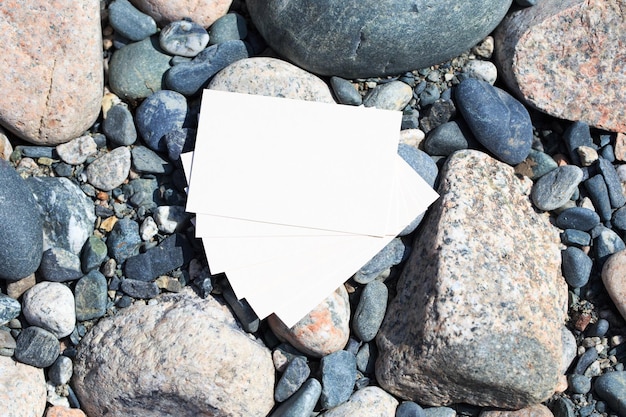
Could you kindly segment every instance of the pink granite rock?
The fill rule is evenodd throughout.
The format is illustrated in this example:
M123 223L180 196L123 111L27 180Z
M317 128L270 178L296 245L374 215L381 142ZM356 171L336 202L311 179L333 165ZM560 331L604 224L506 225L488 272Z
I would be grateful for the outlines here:
M3 159L8 161L13 151L13 148L6 134L2 128L0 128L0 159Z
M621 314L626 321L626 250L623 250L612 255L608 258L602 269L601 276L605 287L610 297Z
M502 77L511 88L530 105L555 117L577 121L583 121L593 126L612 131L626 132L626 72L624 68L626 61L626 9L623 0L564 0L560 1L540 1L537 5L514 12L504 19L495 34L495 50Z
M536 404L519 410L514 411L494 410L484 410L480 413L479 417L553 417L553 415L549 408L544 405L540 404Z
M179 293L159 296L153 305L137 303L113 316L103 319L82 339L74 365L73 386L83 408L89 417L118 416L144 416L157 417L238 416L265 417L274 405L273 395L275 375L270 352L264 345L239 328L229 309L210 296L206 299L201 299L188 289Z
M42 369L16 362L11 357L0 356L0 397L0 410L2 410L2 416L11 417L23 417L42 416L44 412L46 404L46 384L43 371Z
M529 197L532 182L527 178L519 179L512 168L479 151L463 150L450 156L441 175L439 190L440 198L430 209L409 259L398 282L396 298L391 302L376 340L379 348L376 373L379 384L392 394L424 404L438 406L459 403L517 409L544 401L552 395L561 371L562 342L559 336L564 323L567 303L567 286L561 275L558 230L549 223L547 214L538 214L533 210Z
M192 1L184 0L130 0L139 9L150 16L162 27L173 21L181 20L185 18L190 18L195 22L207 28L216 20L226 14L233 0L196 0Z
M100 21L100 1L90 0L76 2L71 0L27 1L11 0L0 2L0 48L3 52L0 56L0 92L0 124L25 140L36 144L53 145L68 141L80 135L94 123L99 113L103 91L102 39Z
M350 332L349 324L350 314L350 308L348 294L343 284L306 316L289 329L276 315L272 315L267 319L271 329L280 340L288 342L302 353L315 357L321 357L342 349L347 343Z

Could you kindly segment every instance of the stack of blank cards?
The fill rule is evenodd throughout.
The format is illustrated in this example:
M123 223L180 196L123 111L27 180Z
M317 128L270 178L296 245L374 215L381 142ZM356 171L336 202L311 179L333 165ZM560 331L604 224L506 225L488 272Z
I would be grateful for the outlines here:
M193 154L182 155L189 181L187 211L196 214L196 236L202 239L211 273L225 273L236 296L247 301L260 319L274 313L290 328L347 280L383 248L439 196L397 153L401 112L209 90L203 93L196 144Z

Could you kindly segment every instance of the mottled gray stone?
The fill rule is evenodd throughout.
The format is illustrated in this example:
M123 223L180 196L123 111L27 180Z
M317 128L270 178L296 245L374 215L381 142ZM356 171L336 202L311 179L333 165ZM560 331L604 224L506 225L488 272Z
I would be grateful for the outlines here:
M128 258L137 254L139 245L141 244L141 239L139 235L139 225L134 221L129 218L123 218L118 221L115 224L107 239L107 246L110 254L119 264Z
M186 57L194 57L205 48L209 41L209 35L205 29L197 23L187 20L181 20L170 23L162 29L159 35L160 45L165 51L171 54Z
M187 116L188 108L187 101L183 95L177 92L168 90L162 90L150 95L137 109L135 115L137 128L141 136L149 147L156 151L166 151L167 147L163 137L170 131L182 128Z
M93 270L86 275L77 282L74 290L76 319L80 321L102 317L106 313L106 309L108 300L107 293L107 280L99 271Z
M74 330L75 324L75 302L73 293L68 287L60 283L43 281L30 288L23 296L23 312L24 316L29 323L47 330L59 338L67 336Z
M17 339L15 354L15 359L23 363L39 368L45 368L53 364L59 355L60 351L59 343L54 334L42 328L34 326L30 326L21 332Z
M18 317L21 311L21 305L19 301L7 295L0 293L0 325L4 324L17 317Z
M134 123L133 116L126 105L118 104L109 109L103 122L103 130L107 138L115 145L119 145L126 146L134 144L137 138L137 132Z
M109 16L109 22L116 32L128 39L132 41L140 41L156 33L157 31L157 25L153 18L143 13L136 8L127 0L116 0L108 6Z
M82 277L81 262L80 258L75 254L62 248L51 248L44 251L40 267L40 271L46 281L61 282L75 280Z
M556 209L564 205L570 198L579 185L583 178L583 172L579 167L571 165L566 165L553 170L548 173L535 182L531 196L533 202L539 209L547 211Z
M350 396L349 400L338 406L321 414L320 417L348 417L361 416L394 417L398 402L395 398L380 388L375 386L369 386L356 391Z
M339 77L331 77L330 82L332 88L339 103L347 105L353 105L358 106L362 104L362 98L360 94L353 84L349 81Z
M71 377L73 370L73 365L72 361L69 357L65 356L59 356L57 359L49 369L48 372L49 381L56 385L60 385L67 384Z
M424 151L431 155L437 155L448 156L458 150L467 149L471 146L476 148L476 143L471 133L466 126L458 121L451 121L442 124L430 131L424 143Z
M325 408L332 408L348 400L353 391L354 385L356 381L356 360L355 355L345 350L341 350L323 357L320 363L320 367L322 376L322 382L321 405Z
M125 275L129 278L144 281L152 281L157 277L184 265L190 261L193 255L193 251L187 239L182 234L175 234L166 238L157 246L148 250L145 252L128 258L124 266Z
M549 224L548 215L534 212L528 198L532 184L530 180L516 178L513 168L477 151L457 151L447 160L438 191L441 196L431 208L397 285L397 295L390 305L376 340L380 351L376 369L377 381L390 393L428 405L443 405L463 402L475 405L509 408L519 408L545 400L553 394L561 371L562 341L553 335L560 333L567 305L567 288L560 273L560 254L558 230Z
M92 270L99 268L106 258L108 250L105 242L100 238L94 235L89 237L84 246L81 255L81 263L82 271L86 273Z
M301 357L296 357L291 360L277 384L275 389L274 396L276 401L282 402L293 395L302 385L308 378L310 373L310 369L305 358Z
M299 390L284 403L275 410L276 411L269 416L271 417L309 417L313 411L321 393L322 388L320 383L315 379L312 378L307 380Z
M105 191L109 191L121 185L127 179L131 166L131 153L127 147L123 147L116 148L94 160L87 168L86 171L88 182L95 187Z
M378 85L370 91L363 101L363 105L366 107L374 107L379 109L400 111L408 104L412 97L413 91L409 85L400 81L394 81L387 83Z
M172 172L173 168L170 163L155 152L144 146L135 146L131 151L133 169L137 172L143 173L164 174L168 174Z
M92 136L88 135L84 135L62 144L56 146L56 150L58 155L65 163L73 165L78 165L83 163L91 156L97 152L97 146Z
M233 40L241 40L245 39L248 33L247 28L246 21L244 17L237 13L228 13L215 21L211 26L209 32L211 45L218 44Z
M368 342L374 339L383 320L386 311L388 292L387 286L381 281L373 281L365 286L353 317L352 326L356 336L363 342Z
M607 401L612 410L616 412L620 416L626 415L626 374L625 370L620 372L614 372L606 373L595 380L594 388L599 397Z

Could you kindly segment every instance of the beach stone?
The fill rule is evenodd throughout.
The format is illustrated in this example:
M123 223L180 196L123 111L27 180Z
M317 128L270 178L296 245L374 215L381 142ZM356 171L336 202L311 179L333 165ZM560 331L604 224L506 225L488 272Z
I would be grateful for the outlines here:
M321 393L322 388L320 383L315 379L311 378L305 382L301 388L285 402L274 411L269 417L309 417L313 411Z
M565 165L553 170L546 174L536 181L533 187L531 195L532 200L536 207L541 210L548 211L553 210L562 206L568 201L579 185L583 178L583 173L581 169L573 165Z
M215 21L211 26L209 31L210 41L212 45L234 40L242 40L246 38L248 32L247 30L246 21L244 17L237 13L228 13Z
M209 41L209 35L205 29L200 25L189 20L178 20L170 23L162 29L159 35L159 39L161 48L168 53L179 56L188 57L194 57L206 47Z
M352 393L357 376L356 361L355 355L350 352L341 350L325 356L321 359L320 366L322 382L322 388L320 404L324 408L332 408L348 400Z
M463 68L463 72L469 77L474 78L488 83L493 86L497 78L497 67L491 61L475 60L470 60Z
M202 415L266 416L273 407L274 369L269 350L260 342L241 330L227 308L210 295L203 300L187 289L175 294L164 294L151 304L136 303L112 316L101 319L82 340L74 364L72 385L84 411L91 417L102 417L106 415L135 415L196 417Z
M69 251L62 248L57 248L53 247L44 251L39 269L44 279L48 281L57 282L62 282L76 280L82 277L81 262L79 256Z
M47 410L45 417L87 417L85 413L82 410L74 408L69 408L64 406L58 405L54 405Z
M562 253L562 270L564 278L569 285L574 288L579 288L587 284L589 279L593 263L592 259L580 249L575 247L567 247Z
M361 415L371 417L395 417L395 411L398 405L398 401L393 397L380 388L375 386L369 386L354 392L346 402L336 407L321 414L320 417L349 417Z
M25 364L40 368L45 368L53 364L59 355L60 351L59 342L56 336L52 333L40 327L35 326L31 326L22 330L17 339L15 353L15 359Z
M5 294L0 293L0 326L19 316L21 311L21 307L20 302L13 298Z
M511 1L495 2L484 0L468 4L457 4L453 14L445 3L427 4L406 1L333 1L313 5L300 1L283 2L276 0L250 0L247 4L252 21L270 47L289 61L307 70L320 75L341 77L350 79L399 74L440 63L459 55L479 42L493 30L509 9Z
M591 389L591 378L587 376L583 375L575 374L571 374L567 376L568 385L568 389L572 392L576 394L584 394L588 393Z
M40 327L54 334L58 339L67 336L74 330L75 322L75 305L74 296L71 290L66 286L60 283L43 281L37 284L25 293L23 299L23 314L27 321L32 325Z
M423 145L424 151L430 155L435 155L448 156L458 150L467 149L471 147L475 147L475 141L465 124L458 120L444 123L439 125L430 131Z
M174 21L182 20L186 18L192 17L195 22L206 28L210 26L220 17L226 14L233 0L201 0L191 3L185 0L131 0L136 7L154 18L158 25L162 27Z
M294 394L302 385L306 381L310 374L310 369L306 360L302 357L294 357L287 366L277 384L274 393L274 397L277 402L283 402Z
M151 281L161 275L165 274L190 262L193 255L193 251L187 239L181 234L175 234L167 237L159 245L149 249L145 252L131 257L126 260L124 267L125 275L129 278L144 281Z
M7 282L7 294L14 299L18 299L22 295L29 289L36 284L36 277L34 273L20 280L12 282Z
M31 177L25 181L32 192L43 216L43 251L56 246L62 248L75 254L79 254L86 240L93 234L96 217L93 203L77 185L66 178L42 177Z
M382 281L372 281L366 285L363 290L352 320L352 324L355 335L363 342L368 342L374 339L383 320L386 311L388 292L387 286Z
M479 417L553 417L553 415L549 408L542 404L536 404L521 409L512 411L504 410L485 410L480 412Z
M620 372L611 372L603 374L596 379L594 384L594 388L599 397L605 400L608 404L610 408L620 416L626 415L626 374L625 370Z
M106 278L97 270L93 270L83 277L77 282L74 290L75 302L75 309L76 319L80 321L89 320L105 316L108 299L107 294L108 287Z
M171 234L180 230L189 218L191 216L185 210L185 206L158 206L154 212L153 217L160 231Z
M164 138L166 145L169 159L173 161L179 160L181 153L187 152L193 150L193 146L195 142L196 129L183 128L181 129L175 129L167 133Z
M584 181L585 188L592 202L595 209L598 213L602 221L610 220L612 215L612 210L608 190L606 184L602 175L598 174Z
M626 231L626 207L622 207L622 208L615 210L612 215L611 222L614 227L622 231Z
M527 158L515 167L516 173L527 176L533 180L540 178L544 175L558 167L557 163L550 155L543 152L531 149Z
M141 243L141 239L139 235L139 226L136 222L129 218L125 217L116 222L108 237L106 242L110 256L112 256L120 264L130 257L138 254L138 248Z
M409 401L404 401L397 407L395 417L426 417L423 409L416 403Z
M362 104L362 98L357 89L351 82L342 78L334 76L335 77L331 77L330 82L333 92L334 92L338 102L345 105L353 105L358 106Z
M342 285L308 314L292 327L288 328L276 315L269 316L268 323L275 335L282 341L287 341L294 347L304 354L319 358L342 349L348 341L350 332L349 326L350 308L347 291Z
M533 138L533 129L529 114L521 103L504 91L486 82L471 78L467 78L457 86L455 95L457 105L463 117L476 139L499 159L508 164L515 165L525 160L530 151Z
M143 146L136 146L131 149L132 165L134 172L160 174L168 174L172 172L173 168L167 160L148 148Z
M606 260L601 273L602 280L607 291L621 315L626 319L626 251L623 250L613 254Z
M92 270L99 268L106 259L108 250L105 242L100 238L92 234L86 241L81 254L81 267L83 272L87 273Z
M435 407L425 408L424 411L426 417L455 417L457 414L455 410L453 408L441 406L442 407Z
M614 230L599 225L594 230L596 233L593 243L596 255L595 259L601 267L610 255L626 249L626 245L620 236Z
M10 157L13 152L13 148L7 136L5 131L0 127L0 159L2 159L6 161L9 161Z
M14 361L14 359L8 357L0 356L0 384L3 388L0 392L0 409L7 411L10 410L10 414L6 417L23 417L42 416L45 410L46 404L46 384L43 370L29 365Z
M48 375L50 382L58 386L59 385L67 384L71 377L73 370L73 362L69 357L61 355L57 358L53 364L48 370Z
M132 113L129 111L127 106L123 104L118 104L109 109L103 122L103 130L106 136L114 145L123 146L128 146L134 144L137 138L137 132L135 127Z
M160 292L158 285L154 282L147 282L129 278L123 279L120 285L120 289L126 294L131 297L139 299L151 299L157 296Z
M81 135L93 125L99 115L103 90L103 76L102 41L100 21L100 1L90 0L78 3L68 0L60 0L53 3L27 2L16 1L4 2L0 8L0 47L3 52L0 62L0 90L4 92L0 98L0 124L26 141L37 144L52 145L66 142Z
M584 231L588 231L592 229L600 223L600 218L596 212L584 207L573 207L564 210L559 214L556 220L556 225L562 229L574 229Z
M15 350L16 346L16 342L8 329L6 330L0 330L0 356L10 357L14 355Z
M618 175L612 163L603 158L599 158L597 166L605 181L611 206L613 208L620 208L626 204L626 198L625 198L621 187L621 183Z
M208 85L209 89L267 96L333 103L335 102L328 86L323 80L287 62L278 59L265 57L254 57L240 60L230 65L215 75Z
M412 98L413 92L409 85L400 81L391 81L391 82L377 85L375 88L370 91L363 101L363 105L366 107L374 107L379 109L400 111L406 107L406 106Z
M166 151L166 144L163 139L164 135L173 130L182 128L188 111L187 101L183 95L175 91L163 90L156 92L143 101L136 111L135 117L138 131L150 149L157 151Z
M8 162L0 158L0 206L0 221L2 225L0 232L0 278L10 281L17 281L32 274L39 266L43 251L43 219L35 199L29 188L25 186L25 182Z
M108 78L111 90L124 101L135 101L143 99L164 88L164 75L170 68L170 60L173 58L160 48L157 34L138 42L132 43L114 52L109 62Z
M84 163L87 159L89 157L97 153L97 146L92 136L88 135L84 135L65 143L56 146L56 151L59 156L66 164L77 165Z
M377 380L385 390L402 398L436 406L458 403L506 408L522 408L545 400L553 394L561 371L562 340L553 336L560 333L567 306L567 288L560 272L560 246L558 230L550 224L548 215L535 212L528 199L532 182L528 179L515 176L513 168L477 151L457 151L450 156L442 172L438 191L441 197L431 207L397 285L397 296L391 302L376 339L379 349L376 371ZM487 242L497 242L495 248ZM493 360L500 364L494 369ZM461 204L472 200L472 205ZM469 215L470 211L481 216Z
M591 237L589 233L574 229L565 229L561 235L562 242L566 245L574 245L580 247L585 246L589 246L591 241Z
M109 23L118 34L131 41L140 41L156 33L157 33L157 25L153 18L143 13L136 8L127 0L116 0L108 6L109 18Z
M126 147L122 146L114 149L96 159L87 167L86 172L88 182L95 187L104 191L109 191L121 185L127 179L131 166L131 151Z
M388 269L398 264L404 260L405 256L408 252L408 250L401 238L395 238L370 260L367 264L362 267L354 274L353 279L358 283L363 284L367 284L373 281Z
M612 131L626 132L626 110L623 105L626 100L626 74L614 63L626 60L626 51L623 47L626 37L626 29L623 23L626 18L626 11L621 0L567 0L559 3L542 1L535 6L514 12L505 18L495 34L496 56L503 80L530 105L545 113L562 119L582 121L596 127Z
M580 157L577 151L580 147L593 147L593 140L591 136L589 125L585 122L577 121L568 127L563 134L563 139L568 149L570 160L577 165L581 165Z

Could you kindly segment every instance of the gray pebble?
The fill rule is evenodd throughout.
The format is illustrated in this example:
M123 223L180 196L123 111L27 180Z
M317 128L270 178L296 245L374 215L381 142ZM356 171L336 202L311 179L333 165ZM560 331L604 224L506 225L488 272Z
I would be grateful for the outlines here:
M439 126L451 120L456 114L456 108L453 102L449 99L442 99L437 100L428 107L424 113L424 117L420 120L420 126L424 133L428 133L438 126ZM464 129L466 126L464 123L458 125ZM469 133L472 137L471 132L467 129Z
M0 293L0 326L19 316L21 309L21 305L19 301L7 295Z
M15 150L20 152L22 156L33 158L48 158L55 159L59 157L54 147L44 146L24 146L20 145L15 147Z
M190 215L186 211L184 206L159 206L154 211L153 218L159 230L165 233L174 233L182 228L186 223Z
M118 104L110 108L103 122L103 130L106 136L111 142L113 145L124 146L128 146L134 144L137 138L137 133L132 115L125 104Z
M193 255L193 251L187 239L181 234L174 234L166 238L157 246L149 249L145 252L128 258L125 263L124 268L126 278L144 281L151 281L161 275L165 274L190 262Z
M463 68L464 73L465 73L470 77L486 82L493 86L497 78L497 69L494 63L490 61L478 60L469 60Z
M123 292L131 297L141 299L151 299L155 297L159 294L159 289L155 282L150 282L140 281L132 279L123 279L120 287Z
M102 239L92 234L86 241L81 254L81 263L82 271L86 273L92 270L99 268L105 260L108 253L106 243Z
M17 339L15 351L15 359L23 363L40 368L45 368L53 364L59 355L60 351L59 342L55 335L41 327L31 326L21 331Z
M294 357L289 363L283 374L276 385L274 393L275 400L278 402L283 402L295 393L302 385L306 381L310 374L310 369L305 359L301 357Z
M357 271L353 278L357 283L364 284L371 282L382 273L388 269L400 263L406 256L408 249L400 238L395 238L378 253L365 265Z
M611 220L612 210L607 187L602 175L598 174L586 180L584 183L589 196L593 203L594 207L603 221Z
M209 41L209 35L205 29L200 25L191 21L185 20L175 21L170 23L161 30L159 39L162 49L171 54L186 57L194 57L206 47Z
M419 103L422 109L429 106L436 102L441 96L439 89L436 84L432 83L428 83L426 87L419 95Z
M416 403L409 401L404 401L397 407L395 417L426 417L424 410Z
M424 409L424 411L425 417L456 417L456 413L454 409L447 407L442 406L440 407L433 407Z
M411 108L407 106L403 111L402 118L401 126L401 130L412 129L419 129L419 121L420 113L415 109Z
M598 351L594 346L588 349L580 356L572 373L575 374L583 375L587 369L598 357Z
M622 371L618 372L610 372L598 377L595 381L594 388L599 397L605 400L611 409L619 415L622 416L626 415L626 372Z
M569 152L570 159L574 164L579 165L581 164L580 157L576 149L581 146L594 147L590 132L589 125L584 122L575 122L567 128L563 135L563 139L565 142Z
M147 147L141 146L134 146L131 152L132 160L132 166L135 171L141 173L164 174L168 174L172 172L173 168L169 162Z
M562 270L564 278L569 285L574 288L580 288L588 283L593 263L590 257L585 254L581 249L570 246L560 253L562 253Z
M140 41L156 33L157 29L156 23L152 17L143 13L132 5L128 0L116 0L108 6L109 18L109 22L116 32L128 39L134 41Z
M353 354L344 350L341 350L330 354L322 358L320 364L322 379L321 406L324 408L332 408L348 400L353 391L353 388L356 381L356 358Z
M575 374L571 374L567 376L568 382L568 386L570 391L576 394L584 394L588 393L591 389L591 378L583 375Z
M209 30L210 42L211 45L219 44L225 42L235 40L242 40L246 38L248 32L245 19L240 15L236 13L228 13L215 21L211 26Z
M374 339L385 315L387 304L388 290L385 284L379 281L373 281L366 285L363 291L358 305L355 311L352 324L355 335L360 338L363 342L368 342Z
M589 337L604 337L609 329L609 323L607 319L600 318L597 322L589 325L586 330L586 335Z
M448 156L458 150L470 148L470 144L475 147L475 141L471 134L464 125L460 125L459 121L451 121L442 124L430 131L423 145L424 151L430 155L437 155Z
M339 77L333 76L330 80L331 87L340 104L358 106L362 104L362 98L361 96L353 84L349 81Z
M62 248L54 247L43 252L43 254L40 266L40 271L45 279L48 281L57 282L62 282L76 280L82 277L81 261L79 257L73 253Z
M591 237L589 233L582 231L574 229L566 229L561 235L561 241L566 245L575 245L580 247L585 246L589 246L591 241Z
M156 192L159 188L156 179L150 178L138 178L131 181L128 185L130 198L129 199L130 203L137 207L141 207L151 210L161 203L158 193Z
M0 356L5 356L10 357L14 355L15 350L16 346L16 342L11 333L7 330L0 328Z
M74 290L76 317L80 321L93 319L103 317L106 312L108 299L107 292L107 280L99 271L93 270L86 275L77 282Z
M620 208L626 204L626 200L623 194L620 180L614 167L609 161L601 157L598 161L598 168L604 179L608 191L611 207L616 208Z
M73 370L73 362L69 357L61 355L59 356L48 370L48 377L50 382L57 386L67 384L72 376Z
M166 151L166 144L163 139L166 134L173 130L182 128L187 116L188 107L186 98L181 94L175 91L161 90L151 95L145 100L141 104L136 111L136 120L138 131L150 149L157 151Z
M131 166L131 153L127 147L118 147L103 155L96 159L87 167L86 174L88 182L93 186L101 190L109 191L121 185L127 179Z
M180 154L193 150L196 134L196 129L183 128L181 129L176 129L169 132L165 135L165 140L167 148L168 156L171 161L176 161L180 158Z
M319 398L322 390L320 383L315 379L311 378L305 382L301 388L285 402L278 407L269 417L309 417L311 416Z
M562 397L558 397L551 405L551 410L554 416L555 417L575 417L574 405L570 399Z
M529 176L532 180L535 180L550 172L558 167L556 161L549 155L543 152L531 149L527 158L526 159L527 163L526 165L531 172L524 172L524 174Z
M118 263L122 263L128 258L137 254L142 241L139 235L139 225L134 221L129 218L123 218L116 222L107 239L107 246L110 254Z
M59 156L63 162L73 165L79 165L85 162L90 157L97 153L97 146L91 135L84 135L62 144L57 145L56 149Z
M570 198L579 185L583 178L583 172L579 167L571 165L567 165L559 167L545 175L535 182L532 188L531 195L532 200L536 207L541 210L548 211L558 208L565 204Z
M375 371L375 363L378 353L377 347L375 342L371 342L367 343L364 343L359 349L356 355L356 359L357 369L362 373L366 375L373 375Z
M379 84L367 94L363 101L363 105L366 107L374 107L380 109L400 111L408 104L412 97L412 90L410 86L400 81L393 81L383 84Z
M611 220L612 225L616 228L622 231L626 231L626 207L621 207L613 212Z
M600 218L596 212L587 208L581 207L572 207L561 212L556 219L556 225L562 229L574 229L582 231L588 231L600 224Z
M598 225L593 231L597 234L593 242L593 246L595 247L596 259L600 266L603 265L607 258L614 253L626 249L626 245L619 235L612 230Z

